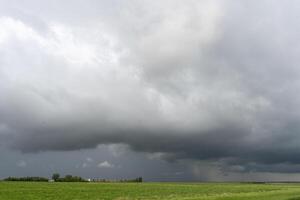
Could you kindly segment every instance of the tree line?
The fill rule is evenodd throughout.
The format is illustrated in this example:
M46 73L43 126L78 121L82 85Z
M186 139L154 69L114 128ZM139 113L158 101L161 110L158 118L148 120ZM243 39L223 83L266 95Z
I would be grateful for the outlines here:
M9 178L5 178L4 181L19 181L34 182L48 182L48 178L40 177L7 177Z
M57 173L56 173L52 175L52 180L56 182L87 182L87 180L79 176L66 175L65 177L59 177L61 176Z
M137 177L139 178L131 179L121 179L117 180L101 179L92 179L91 182L105 182L103 183L108 182L117 182L132 183L130 182L134 183L134 182L136 183L143 182L143 178L141 177Z
M99 179L85 179L79 176L65 175L67 176L61 177L60 178L60 174L56 173L55 172L52 176L52 179L50 179L43 177L29 177L31 176L23 177L9 177L2 180L5 181L16 181L35 182L49 182L47 181L56 182L122 182L131 183L137 182L135 183L142 182L143 182L143 178L141 177L140 177L133 179L123 179L117 180Z

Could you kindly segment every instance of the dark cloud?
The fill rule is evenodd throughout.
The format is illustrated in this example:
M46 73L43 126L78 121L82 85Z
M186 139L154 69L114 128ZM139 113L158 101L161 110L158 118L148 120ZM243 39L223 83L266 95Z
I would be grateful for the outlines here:
M63 3L47 3L43 6L39 2L31 1L26 5L11 3L0 9L5 11L0 18L0 122L0 136L2 144L24 152L65 151L94 148L101 144L127 144L133 151L150 153L168 161L189 160L202 160L217 163L222 170L245 172L253 171L272 172L298 172L297 167L300 163L298 156L300 152L298 145L300 128L299 123L299 57L300 45L298 39L300 28L297 22L299 4L295 1L284 2L276 1L244 2L222 1L166 1L157 4L151 1L109 2L79 1ZM16 14L15 7L20 11Z

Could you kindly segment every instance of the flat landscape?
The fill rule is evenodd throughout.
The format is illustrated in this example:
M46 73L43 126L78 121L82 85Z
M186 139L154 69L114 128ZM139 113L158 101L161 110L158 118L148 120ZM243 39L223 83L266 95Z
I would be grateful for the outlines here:
M234 183L64 183L10 182L0 182L0 200L132 200L145 200L149 199L170 200L198 200L205 199L212 200L216 199L221 200L237 200L241 199L246 200L265 200L300 200L300 184L256 184Z

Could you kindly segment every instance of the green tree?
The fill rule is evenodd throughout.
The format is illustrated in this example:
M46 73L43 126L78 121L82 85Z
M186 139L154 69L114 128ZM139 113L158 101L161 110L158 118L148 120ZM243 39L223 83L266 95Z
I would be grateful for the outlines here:
M52 176L52 178L55 182L56 181L60 178L60 174L56 173L55 172Z

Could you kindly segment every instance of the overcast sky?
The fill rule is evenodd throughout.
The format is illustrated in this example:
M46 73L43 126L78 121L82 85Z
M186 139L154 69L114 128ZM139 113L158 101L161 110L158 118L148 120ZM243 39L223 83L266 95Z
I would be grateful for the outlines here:
M29 175L48 176L55 172L78 175L88 178L134 178L141 175L147 180L173 181L280 180L300 180L300 23L300 1L263 0L245 1L223 0L165 0L161 1L141 0L23 0L0 0L0 177Z

